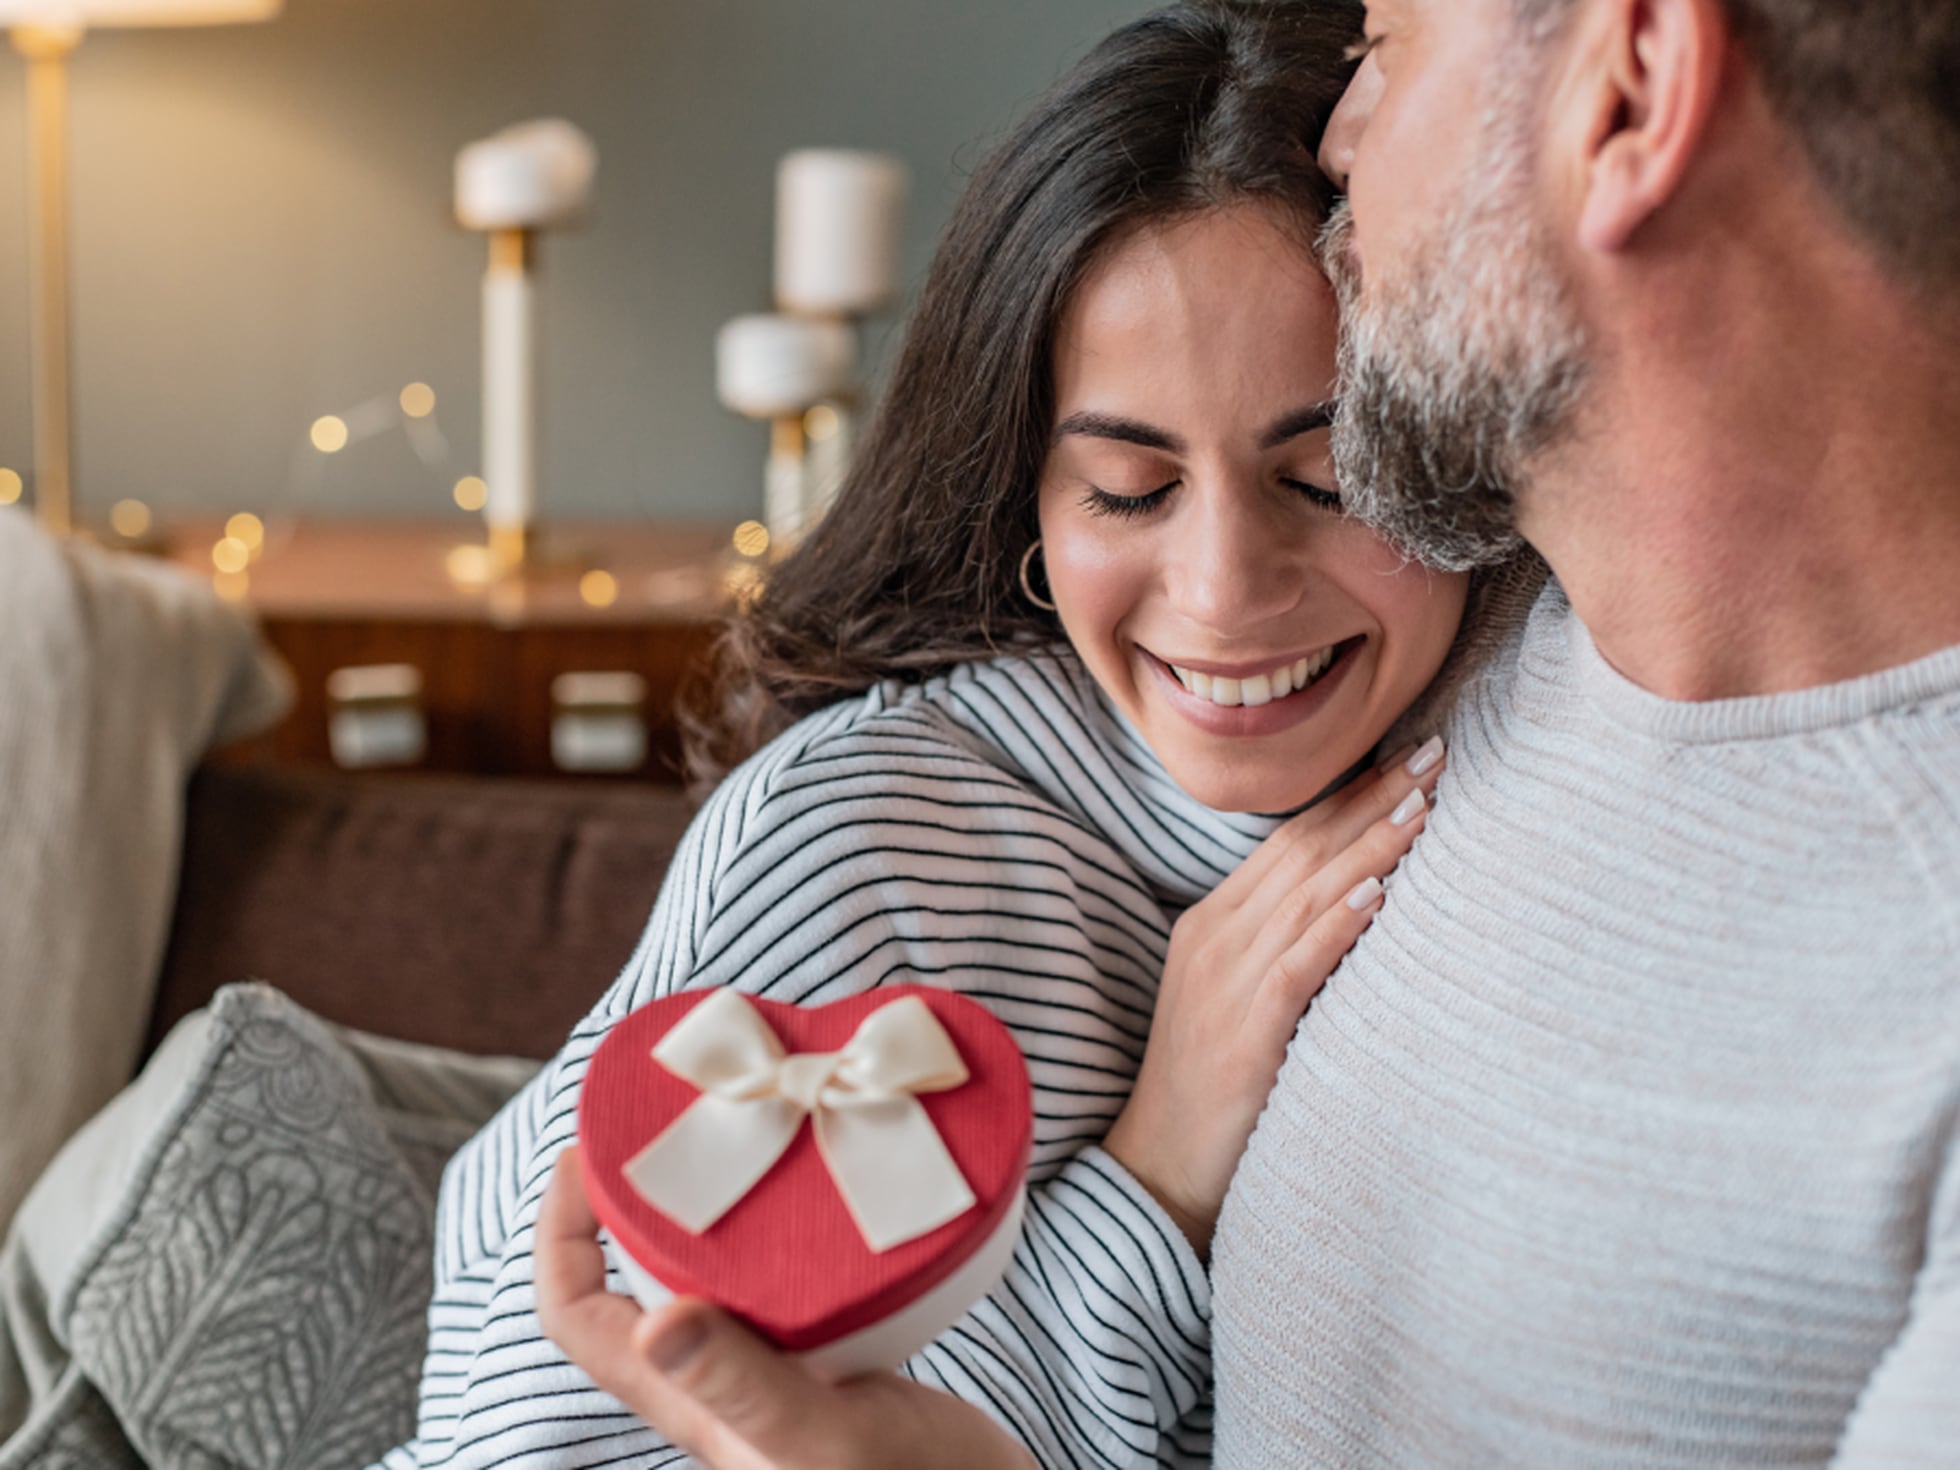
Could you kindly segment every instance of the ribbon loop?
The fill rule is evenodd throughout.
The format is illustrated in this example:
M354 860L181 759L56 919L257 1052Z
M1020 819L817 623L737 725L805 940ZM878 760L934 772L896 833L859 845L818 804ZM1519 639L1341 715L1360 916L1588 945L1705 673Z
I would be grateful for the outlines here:
M648 1203L694 1234L707 1230L753 1188L789 1148L806 1117L812 1118L819 1152L869 1248L879 1253L928 1233L971 1209L976 1199L916 1095L962 1086L970 1077L954 1043L922 1000L910 995L872 1011L839 1052L788 1054L761 1014L737 992L720 989L696 1006L653 1048L653 1059L701 1090L702 1095L624 1167L627 1178Z

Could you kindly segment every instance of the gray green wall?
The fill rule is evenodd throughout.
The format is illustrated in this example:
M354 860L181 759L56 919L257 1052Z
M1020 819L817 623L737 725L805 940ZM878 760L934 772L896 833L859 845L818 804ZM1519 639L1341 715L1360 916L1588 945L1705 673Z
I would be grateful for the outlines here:
M251 509L340 516L449 514L448 482L478 468L477 289L485 249L448 212L455 149L512 121L562 114L593 134L601 156L596 214L586 230L545 243L544 505L561 517L712 519L756 512L765 432L720 410L712 385L713 333L728 316L768 307L772 168L783 151L807 145L874 147L903 155L915 178L905 267L915 282L964 175L992 135L1106 28L1152 7L1146 0L294 0L267 26L91 34L71 66L78 493L85 514L132 494L176 515ZM22 64L0 49L0 467L29 468L26 148ZM398 433L339 454L303 508L292 505L295 451L312 420L418 379L433 384L454 458L442 472L425 469Z

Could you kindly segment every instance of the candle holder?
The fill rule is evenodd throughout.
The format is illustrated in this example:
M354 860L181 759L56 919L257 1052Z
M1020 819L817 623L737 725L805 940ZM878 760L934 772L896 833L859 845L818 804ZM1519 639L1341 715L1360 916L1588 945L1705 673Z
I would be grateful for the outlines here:
M723 327L717 341L717 378L720 400L733 411L771 424L771 441L764 486L764 519L773 553L780 556L792 549L814 520L810 513L812 501L805 416L814 406L850 393L856 378L856 336L849 324L771 314L740 317Z
M717 345L717 376L722 402L736 412L771 423L770 453L765 481L765 518L774 555L786 554L824 515L848 465L859 398L857 343L862 319L889 308L900 295L899 250L908 175L901 161L883 154L812 148L783 158L777 172L774 279L777 313L737 318L724 328Z
M553 119L520 124L462 149L455 164L455 210L462 225L488 235L488 262L482 286L483 340L483 480L490 561L501 576L520 576L537 565L537 272L539 239L543 231L568 227L582 217L589 203L598 158L591 140L571 123Z

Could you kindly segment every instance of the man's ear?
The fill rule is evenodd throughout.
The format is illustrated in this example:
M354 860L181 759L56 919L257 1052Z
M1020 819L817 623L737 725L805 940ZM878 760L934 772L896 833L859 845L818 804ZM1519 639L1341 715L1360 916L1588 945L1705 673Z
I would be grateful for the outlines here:
M1567 100L1581 133L1583 194L1577 232L1583 248L1604 252L1618 251L1676 193L1703 142L1720 96L1733 35L1720 0L1593 0L1583 11L1585 32L1574 51L1575 73Z

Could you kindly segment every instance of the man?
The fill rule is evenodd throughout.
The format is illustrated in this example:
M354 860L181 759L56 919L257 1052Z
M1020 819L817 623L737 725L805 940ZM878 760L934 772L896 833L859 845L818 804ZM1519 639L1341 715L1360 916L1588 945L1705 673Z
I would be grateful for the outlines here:
M1219 1465L1960 1465L1960 564L1960 5L1951 0L1373 0L1367 60L1326 142L1329 172L1350 176L1352 233L1334 232L1328 258L1350 310L1338 447L1349 504L1439 565L1482 565L1527 539L1558 581L1456 713L1438 807L1387 908L1307 1017L1233 1185L1213 1249ZM971 1409L887 1378L825 1392L699 1306L648 1319L603 1297L576 1191L558 1190L541 1232L539 1281L554 1332L617 1393L717 1466L1016 1464L1016 1452Z

